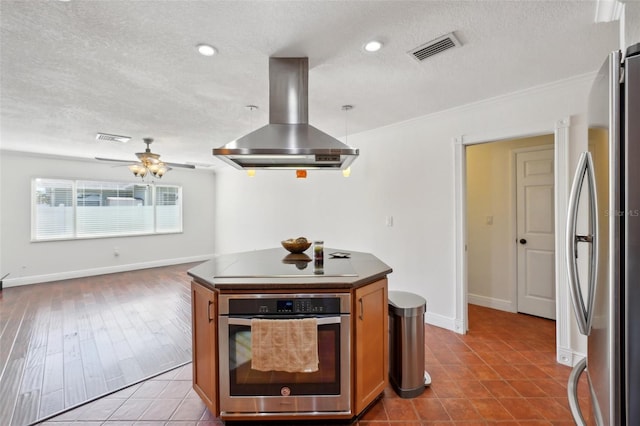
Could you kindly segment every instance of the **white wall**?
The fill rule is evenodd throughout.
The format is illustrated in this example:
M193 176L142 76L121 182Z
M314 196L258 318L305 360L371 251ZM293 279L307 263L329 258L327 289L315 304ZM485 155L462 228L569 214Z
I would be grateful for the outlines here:
M8 272L12 274L4 282L4 287L76 277L202 260L210 257L214 251L214 173L197 170L174 169L162 178L162 183L183 185L183 233L162 235L40 242L30 242L31 179L35 177L87 179L135 182L125 167L113 167L109 164L88 160L57 158L0 150L0 277ZM114 246L119 248L119 256L114 256Z
M494 99L363 133L349 136L349 144L360 149L360 158L353 163L351 178L344 178L338 173L310 171L307 180L296 180L293 172L265 171L250 179L244 172L229 168L220 170L216 184L220 202L216 205L216 217L221 221L216 233L216 250L221 253L278 246L280 240L301 235L310 238L322 238L327 247L372 252L395 270L389 277L390 288L415 292L427 299L427 322L453 330L462 313L456 311L455 268L455 243L454 150L453 137L486 135L489 141L491 134L525 129L532 124L548 123L548 133L552 133L557 120L571 116L572 171L578 154L586 145L584 114L587 92L593 77L589 74L564 82ZM393 227L386 227L386 216L393 216Z
M544 145L553 147L555 137L551 134L540 136L473 145L466 147L467 163L467 197L468 299L470 303L513 312L517 312L517 299L515 289L517 256L514 242L515 206L515 194L513 162L513 150L526 147L532 147ZM487 217L492 217L492 224L487 223Z

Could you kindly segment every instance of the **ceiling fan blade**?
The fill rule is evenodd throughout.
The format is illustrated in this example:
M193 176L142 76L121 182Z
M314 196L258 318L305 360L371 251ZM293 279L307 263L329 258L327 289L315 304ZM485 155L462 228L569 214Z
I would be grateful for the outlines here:
M166 162L163 161L164 164L168 166L175 167L184 168L195 169L195 165L187 164L174 163Z
M157 165L163 164L169 168L173 167L178 168L195 169L195 165L190 164L174 163L167 162L160 160L160 155L152 152L149 147L153 140L152 138L144 138L143 141L147 146L144 152L139 152L135 154L138 160L136 161L113 159L107 158L95 157L95 160L119 163L125 163L130 165L142 163L146 166Z
M127 160L111 159L109 158L95 157L96 160L103 161L111 162L128 163L132 164L136 162L135 161Z

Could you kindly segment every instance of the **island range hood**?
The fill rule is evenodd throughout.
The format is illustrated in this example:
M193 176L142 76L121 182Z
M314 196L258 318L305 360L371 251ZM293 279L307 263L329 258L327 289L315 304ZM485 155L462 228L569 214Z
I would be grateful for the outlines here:
M359 156L359 150L351 147L331 136L308 124L308 58L269 58L269 124L250 133L219 148L213 149L213 155L239 169L345 169Z

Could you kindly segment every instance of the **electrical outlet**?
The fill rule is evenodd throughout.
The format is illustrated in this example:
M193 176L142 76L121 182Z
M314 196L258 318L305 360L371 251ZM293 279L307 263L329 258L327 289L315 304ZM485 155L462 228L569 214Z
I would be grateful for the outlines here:
M393 227L393 216L387 216L385 222L387 227Z

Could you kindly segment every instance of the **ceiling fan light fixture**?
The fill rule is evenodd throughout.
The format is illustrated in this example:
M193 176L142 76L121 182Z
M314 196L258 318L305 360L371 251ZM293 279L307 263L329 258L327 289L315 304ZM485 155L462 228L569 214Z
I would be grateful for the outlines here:
M215 55L218 51L213 46L206 44L199 44L196 46L198 51L201 55L210 57Z
M139 161L131 164L131 162L124 160L96 157L97 160L121 163L129 163L128 168L135 176L144 179L146 175L151 175L157 178L160 178L174 167L191 169L195 169L195 165L191 164L172 163L166 162L160 160L160 155L150 151L150 145L154 140L151 138L143 138L143 142L147 145L145 151L136 153L136 156Z
M129 168L136 177L144 178L149 173L155 177L160 178L171 169L159 159L161 155L151 152L149 145L153 142L152 138L144 138L143 141L147 146L144 152L136 153L136 155L141 162L129 166Z
M141 163L137 163L129 166L128 167L131 172L137 177L139 177L143 178L146 176L148 169Z
M162 163L159 159L159 155L157 154L142 153L142 154L138 156L141 162L145 163L147 165L158 164L162 164Z
M162 177L165 173L171 169L172 168L166 167L164 164L158 168L157 171L153 172L152 172L154 176L158 178L162 178Z

